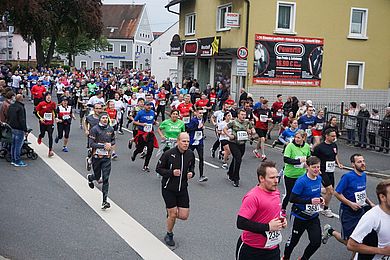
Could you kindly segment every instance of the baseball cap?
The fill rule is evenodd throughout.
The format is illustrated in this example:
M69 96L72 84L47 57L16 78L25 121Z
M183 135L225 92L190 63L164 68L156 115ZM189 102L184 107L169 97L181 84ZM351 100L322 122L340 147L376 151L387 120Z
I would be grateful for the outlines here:
M147 103L146 101L144 105L153 105L153 102L149 101L147 101Z

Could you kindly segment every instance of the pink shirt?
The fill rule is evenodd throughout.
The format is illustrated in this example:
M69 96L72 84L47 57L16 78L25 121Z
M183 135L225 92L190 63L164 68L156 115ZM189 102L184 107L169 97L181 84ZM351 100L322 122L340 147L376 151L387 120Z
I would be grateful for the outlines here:
M238 215L255 222L259 222L265 224L269 223L271 220L279 217L281 211L280 194L279 190L271 192L267 191L263 189L258 186L256 186L249 191L244 197L242 201L242 204L239 210ZM277 247L276 246L269 248L264 248L267 240L267 238L263 235L244 230L241 236L242 241L249 246L262 249L271 250Z

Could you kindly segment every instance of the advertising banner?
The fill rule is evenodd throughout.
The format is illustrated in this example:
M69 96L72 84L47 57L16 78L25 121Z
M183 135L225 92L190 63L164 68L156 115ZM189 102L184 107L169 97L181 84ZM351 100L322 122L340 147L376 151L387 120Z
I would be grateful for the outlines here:
M320 86L321 80L323 53L323 39L316 38L285 36L256 34L255 39L253 84L276 85L303 86Z

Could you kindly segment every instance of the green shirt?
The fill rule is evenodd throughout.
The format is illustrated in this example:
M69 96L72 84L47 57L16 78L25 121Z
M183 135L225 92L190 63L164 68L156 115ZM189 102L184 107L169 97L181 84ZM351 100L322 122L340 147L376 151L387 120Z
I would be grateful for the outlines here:
M253 126L251 122L247 120L243 121L242 123L237 120L239 119L234 119L236 120L231 121L227 124L227 128L228 128L232 130L232 135L234 136L234 140L230 140L230 142L233 142L239 144L245 144L246 141L249 140L249 135L247 134L247 130L253 128Z
M306 142L303 147L299 147L297 146L293 143L289 143L286 148L284 154L284 156L292 159L298 159L302 157L308 157L311 155L310 148L310 147ZM304 164L304 163L298 165L294 165L286 163L285 164L284 171L284 175L290 178L297 178L303 175L306 171Z
M185 132L185 126L183 121L178 119L175 123L171 119L167 119L162 122L159 127L163 132L165 137L168 139L170 138L177 139L177 138L181 132Z

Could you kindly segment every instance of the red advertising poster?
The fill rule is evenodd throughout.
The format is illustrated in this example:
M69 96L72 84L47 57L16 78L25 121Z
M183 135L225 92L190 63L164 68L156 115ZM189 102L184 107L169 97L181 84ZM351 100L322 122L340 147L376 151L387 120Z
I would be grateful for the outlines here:
M270 35L256 34L255 37L253 84L275 85L306 86L316 87L320 86L321 82L323 51L323 39L316 38Z

